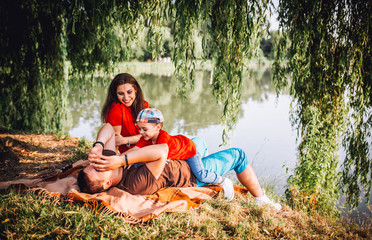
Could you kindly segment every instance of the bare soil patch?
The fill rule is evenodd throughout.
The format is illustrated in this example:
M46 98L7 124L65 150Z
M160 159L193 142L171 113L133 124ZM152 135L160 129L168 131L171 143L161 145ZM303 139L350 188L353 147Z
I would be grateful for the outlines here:
M72 156L74 149L78 146L79 138L58 138L56 134L40 134L18 133L14 134L4 133L0 133L0 181L5 181L28 177L32 177L39 174L48 172L52 170L59 169L69 164L68 161Z

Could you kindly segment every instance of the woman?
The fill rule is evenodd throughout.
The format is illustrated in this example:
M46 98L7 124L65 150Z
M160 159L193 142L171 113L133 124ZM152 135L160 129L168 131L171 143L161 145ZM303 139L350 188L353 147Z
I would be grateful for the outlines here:
M135 145L138 141L140 137L139 130L135 122L138 113L143 109L149 107L149 104L144 99L142 91L136 79L131 75L127 73L120 73L112 81L108 90L107 98L103 107L101 114L102 121L109 123L113 126L115 133L116 146L119 146L120 153L123 153Z

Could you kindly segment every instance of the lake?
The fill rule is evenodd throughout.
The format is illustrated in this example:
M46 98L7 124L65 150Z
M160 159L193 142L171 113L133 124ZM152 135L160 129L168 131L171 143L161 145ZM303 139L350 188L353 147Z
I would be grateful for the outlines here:
M219 146L222 142L222 133L223 129L220 124L222 113L222 106L218 105L212 93L210 82L211 78L211 70L205 70L196 71L195 90L187 95L186 101L176 93L177 84L173 74L173 69L152 64L151 68L142 65L142 71L134 66L124 67L119 71L131 73L138 81L150 106L155 107L162 111L165 120L163 129L172 135L182 134L188 137L200 136L205 139L210 153L230 147L239 147L245 151L263 186L268 184L274 187L275 192L283 195L288 174L286 168L294 168L296 160L296 135L291 126L289 119L290 96L283 94L277 98L272 81L271 65L257 66L247 71L243 77L240 116L235 128L230 137L230 144L226 146ZM100 119L100 111L105 100L110 79L109 75L95 78L90 85L70 91L70 110L72 121L68 131L71 137L85 138L93 142L102 123ZM91 88L87 92L81 88Z
M270 65L257 65L246 71L243 78L240 114L235 130L231 133L229 146L221 146L223 129L220 124L222 113L222 106L217 104L211 89L211 70L200 70L196 72L195 90L189 94L185 100L178 96L176 91L177 83L173 75L173 65L164 63L129 63L122 66L118 72L127 72L133 75L140 84L145 96L151 107L155 107L161 110L164 116L165 120L163 129L173 135L182 134L188 137L200 136L205 139L210 153L230 147L239 147L245 151L263 187L270 185L278 195L283 195L287 179L296 165L296 130L292 128L289 117L291 98L288 94L282 94L277 97L272 81L272 74ZM82 138L93 141L101 126L100 112L106 97L108 87L110 83L110 75L93 78L89 81L82 81L81 85L70 88L69 107L70 120L65 126L70 136ZM343 211L343 215L360 225L371 222L372 213L366 206L364 199L360 207L351 213ZM233 173L228 176L237 183L237 179ZM340 203L345 200L341 198Z

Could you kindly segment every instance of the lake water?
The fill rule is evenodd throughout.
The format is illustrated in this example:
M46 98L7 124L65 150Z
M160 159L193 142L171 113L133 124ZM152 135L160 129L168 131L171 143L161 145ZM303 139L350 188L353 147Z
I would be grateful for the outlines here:
M235 129L230 137L230 144L226 146L219 146L222 142L222 133L223 129L220 124L222 113L222 107L217 104L210 87L211 71L197 71L194 91L188 94L187 99L184 100L176 94L176 81L171 71L167 72L162 69L153 69L153 71L146 71L122 69L134 75L140 84L145 96L151 107L155 107L161 110L165 118L164 129L172 135L181 134L190 137L199 136L205 139L210 153L230 147L239 147L245 151L263 186L269 183L277 193L283 194L287 177L286 168L294 168L296 160L295 131L292 130L289 120L289 113L290 99L289 95L281 95L277 98L274 88L271 84L272 80L271 68L267 65L248 70L243 79L242 88L242 104L240 110L240 116ZM68 131L71 137L85 138L93 142L102 123L100 119L100 112L106 96L110 78L106 77L94 79L94 84L87 86L93 92L76 89L70 93L70 112L73 120Z
M230 147L239 147L245 151L261 183L264 187L268 185L272 186L277 194L282 195L285 189L286 181L296 164L296 131L292 129L289 119L289 114L291 99L288 94L283 94L277 97L273 86L271 69L268 65L256 67L248 71L243 77L240 116L235 129L230 138L230 146L219 146L222 142L222 133L223 129L220 124L222 113L222 106L217 105L211 91L211 72L206 70L197 72L194 92L189 93L185 101L175 93L177 85L173 74L173 68L168 65L142 65L139 69L136 64L123 67L119 72L129 72L137 79L141 86L145 97L151 107L155 107L161 110L165 118L164 129L172 135L181 134L191 137L199 136L204 138L211 153ZM106 97L108 87L111 81L109 76L100 76L86 82L70 91L69 102L70 120L66 125L69 136L83 138L93 141L101 126L100 112ZM371 222L372 213L363 202L359 208L351 213L345 212L342 214L360 225L368 226ZM235 174L229 174L230 178L237 181Z

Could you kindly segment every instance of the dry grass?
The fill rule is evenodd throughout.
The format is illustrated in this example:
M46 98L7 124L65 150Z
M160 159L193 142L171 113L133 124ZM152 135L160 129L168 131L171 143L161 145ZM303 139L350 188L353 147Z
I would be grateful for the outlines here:
M38 174L57 169L69 164L69 161L73 156L74 151L77 147L79 142L79 138L60 137L56 134L46 135L48 134L26 134L20 133L16 134L0 133L0 181L14 180L19 178L32 177Z

